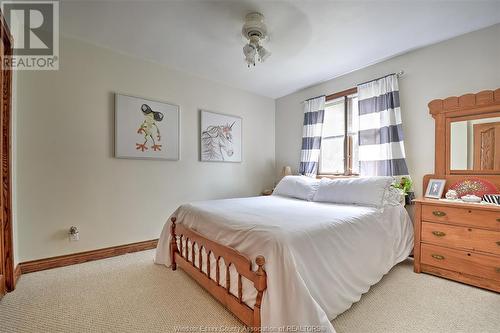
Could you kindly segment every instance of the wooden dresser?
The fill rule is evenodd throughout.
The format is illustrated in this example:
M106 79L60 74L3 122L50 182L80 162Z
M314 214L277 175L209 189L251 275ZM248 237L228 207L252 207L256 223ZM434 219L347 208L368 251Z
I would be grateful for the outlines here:
M415 229L414 268L416 273L424 272L491 290L500 292L500 206L422 198L416 200L414 224ZM446 179L445 193L450 187L456 191L459 196L466 194L491 194L500 192L500 167L497 162L500 152L500 89L482 91L478 93L433 100L428 104L430 113L435 121L435 161L434 174L425 176L423 180L423 192L427 187L430 179Z
M414 267L415 272L424 272L495 291L500 293L500 206L458 203L450 202L434 199L416 199L415 215L415 234Z

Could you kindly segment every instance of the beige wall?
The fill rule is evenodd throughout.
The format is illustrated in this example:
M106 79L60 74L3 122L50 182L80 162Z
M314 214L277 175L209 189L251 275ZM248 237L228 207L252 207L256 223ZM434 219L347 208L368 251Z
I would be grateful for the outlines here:
M323 94L329 94L353 87L358 83L391 73L404 70L405 74L400 80L400 96L408 167L415 184L417 194L422 194L421 185L423 175L434 172L434 122L428 112L427 103L434 99L500 87L500 23L492 27L471 33L437 44L414 51L345 75L278 99L276 103L276 173L278 174L284 165L290 165L296 170L299 165L303 112L300 101Z
M61 40L60 71L19 72L17 86L17 154L16 167L17 181L17 214L18 260L23 261L157 238L165 221L178 205L187 201L257 195L274 182L275 132L274 114L275 101L226 86L171 70L161 66L68 38ZM181 161L170 161L113 159L114 92L171 102L180 105L181 123ZM198 108L238 115L243 118L243 163L203 163L198 161ZM70 243L66 233L72 224L80 228L80 241Z

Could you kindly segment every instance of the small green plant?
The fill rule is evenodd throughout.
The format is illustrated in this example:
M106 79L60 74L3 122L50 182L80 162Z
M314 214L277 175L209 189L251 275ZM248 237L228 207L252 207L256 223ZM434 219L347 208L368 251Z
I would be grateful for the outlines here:
M395 183L391 185L394 186L392 187L402 190L404 193L406 197L410 191L411 193L412 186L413 184L410 178L408 177L402 177L399 183Z

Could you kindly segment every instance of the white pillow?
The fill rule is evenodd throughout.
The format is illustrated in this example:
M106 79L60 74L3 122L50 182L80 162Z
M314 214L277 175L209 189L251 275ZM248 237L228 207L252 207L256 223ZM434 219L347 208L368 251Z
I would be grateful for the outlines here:
M389 186L385 192L383 203L384 206L387 205L395 206L400 205L405 205L405 196L403 190L398 189L393 187L394 186Z
M330 179L325 178L321 179L320 185L314 197L314 201L323 202L328 202L346 204L355 204L359 205L381 207L384 203L384 198L386 191L394 181L392 177L362 177L360 178L352 178Z
M285 176L277 185L273 192L273 195L278 195L296 198L311 201L313 198L319 186L319 180L312 178L304 176Z

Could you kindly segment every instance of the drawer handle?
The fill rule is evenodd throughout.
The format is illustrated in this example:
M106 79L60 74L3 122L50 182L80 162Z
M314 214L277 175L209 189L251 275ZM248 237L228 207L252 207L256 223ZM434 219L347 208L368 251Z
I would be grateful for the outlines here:
M446 233L439 231L432 231L432 234L436 236L437 237L443 237L447 234Z
M500 218L497 218L496 221L499 222L500 222Z
M496 243L499 247L500 245L500 241L497 241Z
M432 254L432 256L434 259L441 260L445 259L445 257L441 255L436 254Z
M442 217L446 215L446 213L442 211L433 211L433 215L437 216L438 217Z
M500 267L498 267L495 269L497 273L500 273Z

